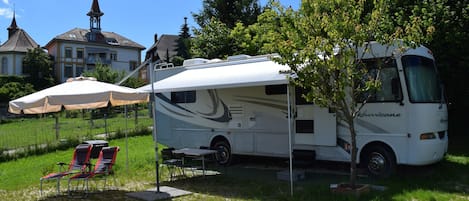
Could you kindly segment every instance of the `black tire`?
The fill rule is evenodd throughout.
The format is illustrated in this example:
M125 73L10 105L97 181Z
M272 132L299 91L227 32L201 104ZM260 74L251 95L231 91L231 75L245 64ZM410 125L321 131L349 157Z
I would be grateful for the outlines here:
M217 150L218 152L216 155L217 162L221 165L222 165L226 166L230 164L232 160L231 150L230 146L228 142L223 140L224 141L218 141L213 144L212 149Z
M370 175L375 177L386 178L390 176L395 172L396 168L396 161L394 153L388 148L381 146L374 146L366 150L364 158L363 165L367 170Z

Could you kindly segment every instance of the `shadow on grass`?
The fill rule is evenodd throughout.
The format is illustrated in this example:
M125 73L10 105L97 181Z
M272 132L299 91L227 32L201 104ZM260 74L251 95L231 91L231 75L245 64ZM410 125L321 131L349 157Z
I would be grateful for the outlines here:
M80 196L75 196L75 195L71 197L67 195L61 195L57 196L53 195L39 199L39 200L44 201L60 201L79 200L83 201L92 200L116 200L136 201L140 201L140 200L129 197L125 195L130 192L126 191L116 190L108 190L106 191L92 192L86 195Z
M282 161L277 161L276 165L268 164L264 161L244 161L232 167L218 169L222 175L188 178L162 184L197 193L212 195L224 198L237 199L280 200L322 200L435 200L453 200L468 199L469 187L469 163L457 162L459 156L448 156L444 161L433 165L417 167L413 166L406 166L400 167L394 176L385 179L381 178L359 177L357 182L370 184L378 188L383 187L387 190L373 190L369 193L359 197L335 194L330 192L329 185L334 183L349 182L348 165L341 163L331 163L319 162L309 167L304 168L306 175L304 180L294 182L294 195L290 197L290 187L288 181L282 181L277 179L276 173L287 168ZM469 160L466 156L461 160ZM273 163L269 158L268 163Z

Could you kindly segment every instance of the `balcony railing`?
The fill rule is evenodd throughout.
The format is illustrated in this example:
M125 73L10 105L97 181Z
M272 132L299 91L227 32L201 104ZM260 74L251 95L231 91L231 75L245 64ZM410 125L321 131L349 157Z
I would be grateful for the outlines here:
M105 59L97 57L87 57L86 60L86 64L94 64L98 63L105 64L111 64L112 62L112 60L110 59Z

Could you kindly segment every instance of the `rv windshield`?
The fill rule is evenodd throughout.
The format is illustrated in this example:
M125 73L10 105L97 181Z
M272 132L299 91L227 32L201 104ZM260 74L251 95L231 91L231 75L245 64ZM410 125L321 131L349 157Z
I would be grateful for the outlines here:
M426 103L438 103L442 101L442 92L441 85L433 60L425 57L412 55L402 56L402 63L405 73L405 74L409 96L411 102Z

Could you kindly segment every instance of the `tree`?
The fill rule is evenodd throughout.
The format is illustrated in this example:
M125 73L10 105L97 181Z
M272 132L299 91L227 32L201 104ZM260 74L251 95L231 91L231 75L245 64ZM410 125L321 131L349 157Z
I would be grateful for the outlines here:
M192 40L192 52L194 56L199 57L211 59L216 58L223 58L227 56L232 55L234 45L231 40L230 35L231 30L223 23L214 18L208 23L208 24L200 29L195 29L193 33L197 36Z
M36 90L40 90L51 86L55 84L54 76L53 78L52 73L52 62L50 58L44 50L40 46L32 49L28 49L23 61L24 70L24 74L29 75L27 80L34 86Z
M171 62L176 66L178 66L182 65L184 60L187 59L191 58L191 52L190 54L191 44L191 36L189 32L189 28L187 24L187 17L184 18L185 21L181 28L181 33L180 31L179 37L177 41L177 54L176 56L172 58Z
M244 50L237 42L237 38L232 38L240 35L236 34L231 35L232 30L236 27L241 27L248 26L257 22L257 18L261 13L262 9L257 0L230 0L226 1L218 0L203 0L203 10L198 14L192 14L195 20L201 28L199 29L194 29L194 33L195 37L192 40L192 52L196 57L213 58L224 58L228 56L240 53Z
M82 76L93 77L100 81L109 83L113 83L117 82L119 77L120 77L119 72L112 69L110 66L97 63L95 69L92 71L85 71Z
M391 12L392 0L360 0L356 1L342 0L303 0L300 10L285 9L277 2L272 3L272 8L276 13L271 20L271 28L275 27L276 33L268 35L273 38L273 43L265 46L281 55L279 62L290 66L292 70L298 77L291 82L307 91L303 96L309 101L322 107L330 108L336 111L338 119L346 125L351 136L351 169L350 184L355 187L357 172L357 151L355 121L362 108L370 97L380 89L379 71L386 63L378 64L378 71L374 74L365 67L363 60L363 54L359 52L359 47L365 47L365 51L372 51L368 48L371 41L376 41L384 45L398 45L403 48L420 44L429 40L434 29L431 23L433 19L429 13L423 12L416 4L412 11L408 13Z
M28 83L12 82L10 82L5 84L0 87L0 103L5 103L18 98L25 96L34 92L36 92L35 91L32 84Z
M257 0L203 0L203 9L198 14L194 13L192 14L195 20L198 24L202 28L210 24L213 18L217 19L219 22L223 23L230 29L234 28L237 22L240 22L246 25L254 24L257 20L257 16L261 13L262 9Z

